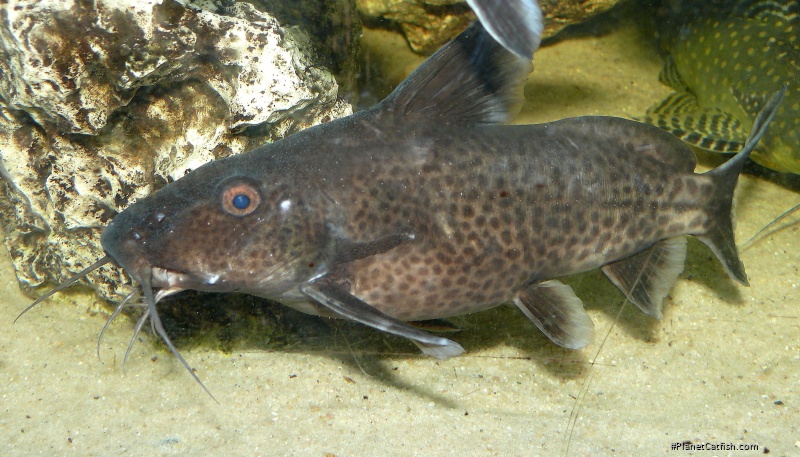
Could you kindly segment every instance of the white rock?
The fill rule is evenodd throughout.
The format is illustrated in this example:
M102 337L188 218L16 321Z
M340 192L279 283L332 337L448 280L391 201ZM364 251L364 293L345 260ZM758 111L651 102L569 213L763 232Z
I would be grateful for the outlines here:
M101 230L113 216L135 200L208 161L247 150L299 129L351 113L350 106L338 98L339 87L332 72L321 64L309 30L285 23L247 3L162 0L97 0L89 3L64 0L9 0L0 4L0 166L5 195L0 201L7 238L20 282L33 287L49 280L58 282L104 255L98 241ZM108 266L89 279L107 299L126 291L120 272ZM345 13L354 10L350 0L335 0ZM356 35L359 27L350 27L338 32ZM314 11L314 15L329 15L330 11ZM355 35L344 41L357 43Z

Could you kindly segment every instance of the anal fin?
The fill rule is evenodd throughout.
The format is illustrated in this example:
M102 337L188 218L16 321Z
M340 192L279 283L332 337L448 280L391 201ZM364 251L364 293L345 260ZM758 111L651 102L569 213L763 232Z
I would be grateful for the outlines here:
M560 346L571 349L578 349L587 346L593 338L594 326L592 321L584 309L582 302L575 294L571 287L556 280L551 280L530 286L519 293L513 302L547 337Z
M426 354L442 360L462 354L465 350L458 343L445 338L437 337L404 322L387 315L353 295L343 286L325 277L305 284L301 288L302 292L338 316L364 324L382 331L410 339Z
M601 268L604 273L626 296L628 300L635 304L645 313L658 319L662 317L662 302L683 270L687 250L685 237L678 237L661 241L649 248L633 256L617 262L606 265Z

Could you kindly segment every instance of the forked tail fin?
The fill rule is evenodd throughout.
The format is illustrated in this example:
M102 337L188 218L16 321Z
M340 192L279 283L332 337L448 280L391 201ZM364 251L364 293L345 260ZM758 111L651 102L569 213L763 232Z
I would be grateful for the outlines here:
M712 203L708 216L708 221L705 233L697 237L708 245L723 265L730 276L744 285L749 285L743 264L739 258L734 238L733 229L732 201L739 174L748 157L765 133L769 123L773 118L784 97L787 87L785 86L772 96L756 118L749 136L743 149L727 162L706 174L714 180Z

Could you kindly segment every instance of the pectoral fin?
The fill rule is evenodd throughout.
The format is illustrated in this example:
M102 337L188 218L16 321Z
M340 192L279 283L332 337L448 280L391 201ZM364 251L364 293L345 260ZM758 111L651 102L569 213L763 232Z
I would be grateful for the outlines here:
M413 233L397 233L374 240L365 242L355 242L345 238L341 238L337 240L335 256L336 263L344 263L368 257L387 252L404 243L414 240L415 237Z
M587 346L593 338L593 322L584 309L581 301L575 294L571 287L556 280L550 280L529 287L522 291L513 301L520 310L546 335L555 343L565 348L578 349Z
M719 109L711 107L705 108L698 105L697 98L692 93L679 91L673 93L666 99L659 104L650 108L642 120L647 123L657 126L672 133L684 141L702 149L718 152L727 153L736 152L742 148L745 142L747 132L736 117Z
M659 319L663 316L661 310L663 300L670 290L684 268L686 253L686 237L678 237L659 242L647 249L629 258L601 267L604 274L625 294L629 301L635 304L645 313Z
M397 319L390 317L351 294L344 286L326 278L322 278L306 284L301 287L302 292L337 315L372 327L382 331L411 339L426 354L441 360L462 354L464 350L460 345L446 338L437 337Z

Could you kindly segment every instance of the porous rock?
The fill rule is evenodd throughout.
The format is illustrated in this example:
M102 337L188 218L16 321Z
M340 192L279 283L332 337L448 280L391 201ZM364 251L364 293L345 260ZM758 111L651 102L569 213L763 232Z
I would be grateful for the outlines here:
M340 87L352 87L355 74L355 44L360 28L351 0L303 0L272 15L268 0L239 3L233 1L147 0L10 0L0 4L0 174L3 180L0 207L8 246L21 284L30 288L45 282L60 282L104 255L98 237L109 220L131 203L206 162L243 151L314 124L351 113L351 106L343 101ZM130 281L118 268L108 265L90 275L90 282L104 298L115 300L130 290ZM317 36L313 26L322 24L325 33Z
M426 55L432 53L463 30L475 19L475 15L468 6L465 0L357 0L359 12L373 25L384 24L392 24L398 27L405 36L410 46L415 52ZM545 28L544 37L550 37L566 26L581 22L618 4L622 0L572 0L546 1L538 0L545 17Z

